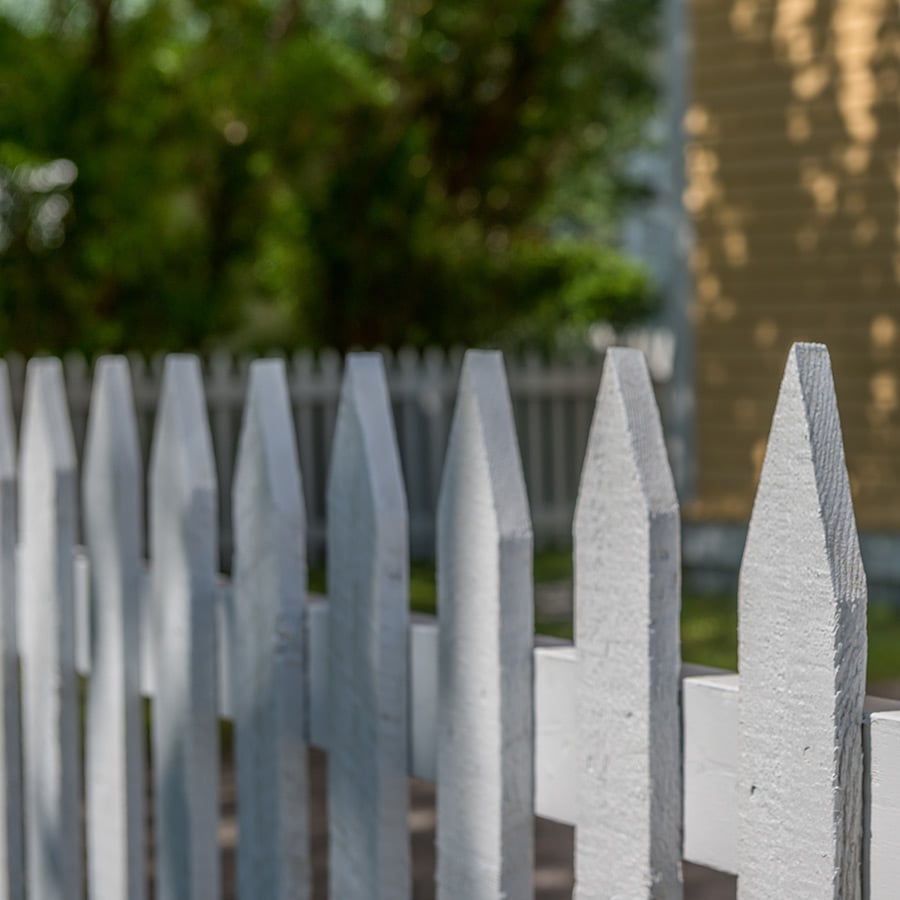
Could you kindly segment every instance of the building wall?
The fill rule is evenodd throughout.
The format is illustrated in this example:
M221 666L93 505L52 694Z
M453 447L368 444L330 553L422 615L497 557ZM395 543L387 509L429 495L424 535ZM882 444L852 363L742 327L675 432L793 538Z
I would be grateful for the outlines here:
M685 511L696 517L744 520L749 514L787 349L794 340L824 341L831 351L857 514L862 529L900 529L900 103L900 5L894 0L687 0L692 41L688 107L685 119L687 184L684 200L696 233L691 262L694 286L697 472L696 500Z

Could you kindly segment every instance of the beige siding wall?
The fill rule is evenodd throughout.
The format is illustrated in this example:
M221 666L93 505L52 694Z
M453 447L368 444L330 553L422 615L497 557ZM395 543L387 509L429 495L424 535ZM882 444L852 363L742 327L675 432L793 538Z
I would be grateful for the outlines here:
M692 260L697 334L697 391L698 498L690 514L740 520L748 517L787 349L794 340L822 340L831 348L858 519L864 529L900 528L900 16L896 0L689 0L693 42L688 130L686 204L695 225L696 245Z

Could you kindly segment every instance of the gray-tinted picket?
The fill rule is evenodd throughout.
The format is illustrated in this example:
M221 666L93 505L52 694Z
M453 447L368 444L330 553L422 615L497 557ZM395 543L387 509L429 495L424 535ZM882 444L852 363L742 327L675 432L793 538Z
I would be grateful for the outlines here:
M21 485L20 524L21 555L19 608L23 618L23 642L21 653L27 896L47 900L81 897L82 889L81 803L81 762L75 624L73 555L76 520L76 479L74 446L60 362L55 358L32 359L27 366L20 460Z
M612 897L676 900L681 897L681 756L679 696L680 660L680 548L679 509L650 378L643 354L636 350L610 349L607 354L581 481L574 526L575 626L578 674L576 729L580 757L577 775L576 876L578 898Z
M0 769L0 894L0 900L23 900L25 887L23 829L20 689L18 655L16 588L16 493L16 439L6 363L0 359L0 655Z
M350 354L345 368L328 484L329 699L329 800L330 896L336 900L391 900L408 896L410 888L407 765L408 739L407 693L408 651L408 521L406 500L383 363L378 354Z
M238 449L233 496L233 526L235 539L234 586L232 601L232 687L234 699L238 824L238 896L244 900L306 900L310 895L309 835L307 801L307 755L304 734L305 707L304 612L306 581L304 505L284 361L273 359L256 361L250 367L249 385Z
M219 896L218 813L218 742L215 597L216 593L217 531L215 468L199 363L194 356L172 355L166 358L160 406L153 437L150 470L150 542L152 573L152 616L156 680L153 713L153 752L157 897L161 900L197 900Z
M863 789L862 729L866 658L866 581L861 561L828 351L822 345L798 344L791 350L781 387L748 535L739 586L739 662L740 666L738 820L739 894L741 900L860 898Z
M502 357L499 353L470 351L465 356L449 441L439 501L437 555L439 634L438 789L437 843L438 853L437 892L441 900L473 898L520 900L533 897L533 636L532 531L518 446Z
M85 735L88 883L91 900L142 900L145 894L145 730L140 685L141 645L141 590L143 534L142 466L129 366L126 357L103 357L96 365L86 436L82 496L86 545L90 556L91 664Z

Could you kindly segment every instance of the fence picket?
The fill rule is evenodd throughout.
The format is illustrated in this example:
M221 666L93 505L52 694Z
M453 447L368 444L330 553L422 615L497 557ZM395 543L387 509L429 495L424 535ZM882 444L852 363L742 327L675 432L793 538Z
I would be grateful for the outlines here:
M238 820L238 897L247 899L304 900L310 896L304 689L305 669L303 638L306 579L304 509L295 435L283 360L258 360L251 365L246 403L238 448L233 496L235 546L232 612L233 655L232 688L235 701L235 742Z
M86 434L83 491L85 538L90 557L91 635L91 667L86 722L86 762L87 855L89 894L92 900L142 900L145 894L145 810L144 719L140 688L141 644L141 561L143 549L142 463L128 361L123 357L103 357L97 362Z
M861 897L862 781L862 729L866 655L866 583L859 550L829 356L823 345L795 344L790 353L780 391L749 530L739 585L739 760L738 819L739 895L742 900L770 900L774 897L814 900L830 897L857 900Z
M640 351L612 348L607 354L583 470L573 532L575 564L575 633L578 671L577 740L580 752L575 866L578 898L617 897L675 900L681 897L681 762L679 708L680 646L680 583L679 510L658 412L646 363Z
M73 557L76 517L74 444L59 359L32 359L27 366L20 461L21 481L20 527L21 553L20 609L23 617L23 639L21 661L27 895L42 900L60 900L81 897L82 889L79 704L75 654L74 576Z
M438 857L437 888L439 900L463 900L474 897L519 900L533 897L533 674L532 531L511 405L501 354L471 351L465 357L450 435L438 508L437 551L439 638L438 805L437 837Z
M16 442L7 365L0 359L0 655L0 760L0 886L0 899L5 900L24 900L25 887L22 789L20 683L19 679L16 594Z
M218 739L216 675L216 618L215 614L217 543L216 480L199 362L195 356L170 355L165 362L159 412L153 438L150 469L150 539L152 572L153 638L156 679L153 718L153 751L157 896L161 900L193 900L219 896L218 823Z
M330 896L336 900L394 900L408 896L410 888L407 767L408 739L407 709L408 631L408 512L382 357L375 354L350 354L345 370L328 485L328 562L330 677L329 774Z

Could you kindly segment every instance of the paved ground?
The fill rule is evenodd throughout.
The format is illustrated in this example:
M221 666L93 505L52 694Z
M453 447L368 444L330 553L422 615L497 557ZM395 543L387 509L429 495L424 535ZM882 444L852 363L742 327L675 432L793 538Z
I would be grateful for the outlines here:
M573 828L536 818L536 900L569 900L572 891L573 847ZM435 790L432 785L414 779L411 783L410 815L413 861L413 900L432 900L434 893ZM313 900L327 900L327 816L326 793L327 765L325 753L312 749L310 756L312 854L314 887ZM736 900L736 881L734 877L685 863L685 900ZM234 898L234 846L236 837L233 770L227 764L223 771L222 818L223 872L226 898ZM900 700L900 682L893 681L869 685L869 694Z
M537 818L536 823L536 900L570 900L572 889L573 828ZM415 780L411 784L410 825L412 837L413 869L413 900L431 900L435 896L433 881L435 858L434 846L435 826L434 788L429 784ZM310 782L312 805L312 846L314 889L313 900L327 900L327 851L326 756L318 751L310 751ZM737 891L734 877L689 865L685 867L685 900L734 900ZM234 898L234 844L235 840L233 771L227 766L223 773L223 814L222 833L225 897Z

